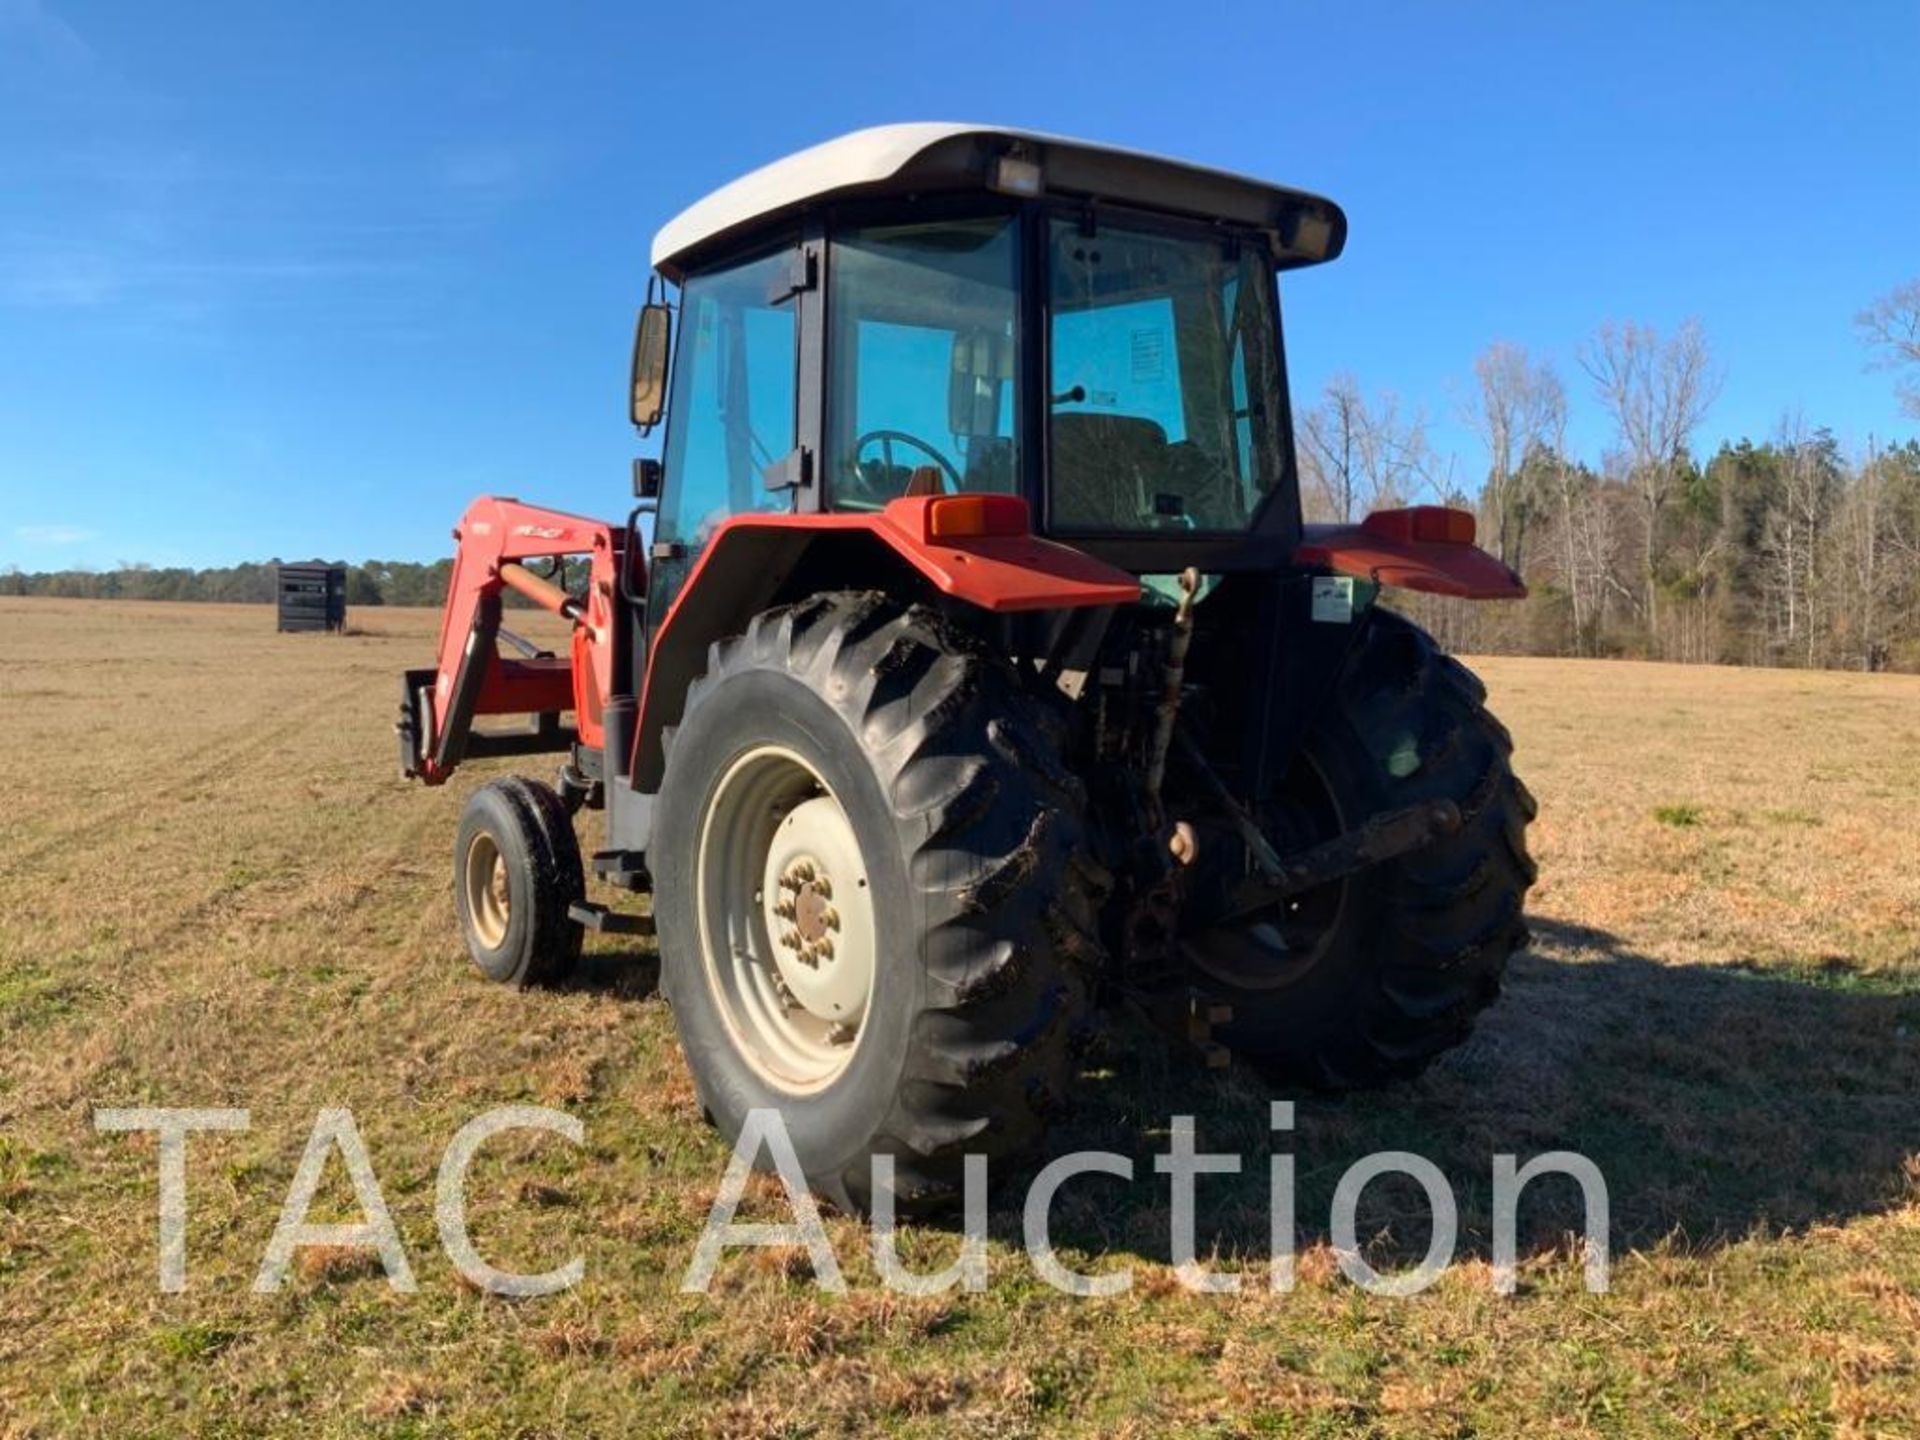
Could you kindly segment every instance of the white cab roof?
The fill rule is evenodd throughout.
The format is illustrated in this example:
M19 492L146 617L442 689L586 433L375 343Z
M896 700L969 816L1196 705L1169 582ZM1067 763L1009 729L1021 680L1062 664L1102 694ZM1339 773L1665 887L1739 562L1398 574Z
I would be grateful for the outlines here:
M655 236L651 263L673 281L725 243L827 199L994 189L997 161L1005 155L1039 164L1045 193L1073 195L1221 220L1272 232L1278 262L1297 266L1335 257L1345 240L1346 218L1330 200L1262 181L1154 155L1034 132L958 123L909 123L865 129L822 143L768 164L716 190L677 215Z

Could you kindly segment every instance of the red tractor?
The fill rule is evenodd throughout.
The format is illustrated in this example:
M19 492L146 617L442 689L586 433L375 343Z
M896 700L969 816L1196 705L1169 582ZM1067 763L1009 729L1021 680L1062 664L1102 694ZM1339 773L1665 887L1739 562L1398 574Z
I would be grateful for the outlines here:
M404 677L402 769L437 785L470 756L564 754L557 785L498 779L469 799L454 852L456 906L471 954L487 977L520 985L559 978L577 957L583 930L636 924L584 899L584 875L651 894L665 990L705 1111L731 1140L751 1107L778 1107L812 1185L843 1207L869 1202L871 1157L892 1155L903 1206L935 1207L956 1193L963 1155L1028 1152L1067 1091L1094 1006L1129 1000L1281 1081L1350 1088L1408 1077L1465 1036L1521 944L1532 805L1477 679L1376 598L1383 584L1481 600L1521 596L1519 578L1476 546L1471 515L1434 506L1378 512L1351 526L1303 524L1284 367L1277 274L1337 256L1347 222L1327 199L1163 158L1011 130L920 123L863 131L774 163L700 200L659 233L632 361L631 418L644 434L672 403L661 459L636 462L636 507L623 526L483 498L463 516L437 666ZM501 627L508 588L573 622L570 654L542 654ZM605 809L607 844L583 863L571 817L581 805ZM474 728L498 714L533 717L518 731Z

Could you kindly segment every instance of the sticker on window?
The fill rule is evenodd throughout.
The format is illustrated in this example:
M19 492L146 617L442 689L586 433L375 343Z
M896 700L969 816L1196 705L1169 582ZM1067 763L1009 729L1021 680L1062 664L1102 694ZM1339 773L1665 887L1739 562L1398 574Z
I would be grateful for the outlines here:
M1352 621L1354 580L1347 576L1315 577L1311 585L1311 618L1313 622L1346 624Z
M1130 338L1131 378L1136 383L1162 381L1165 377L1165 361L1166 331L1159 329L1132 329Z

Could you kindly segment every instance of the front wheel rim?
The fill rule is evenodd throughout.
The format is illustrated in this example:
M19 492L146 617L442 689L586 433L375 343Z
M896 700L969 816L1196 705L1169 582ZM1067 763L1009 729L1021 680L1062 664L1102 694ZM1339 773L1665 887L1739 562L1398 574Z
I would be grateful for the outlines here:
M704 975L736 1049L764 1080L787 1093L804 1094L827 1087L850 1066L866 1027L879 960L871 885L862 853L845 809L813 765L783 746L761 746L736 757L716 784L703 821L696 863L697 927Z
M493 836L483 831L474 836L468 847L463 870L463 886L469 920L476 936L487 950L498 949L504 942L511 919L511 893L505 857Z

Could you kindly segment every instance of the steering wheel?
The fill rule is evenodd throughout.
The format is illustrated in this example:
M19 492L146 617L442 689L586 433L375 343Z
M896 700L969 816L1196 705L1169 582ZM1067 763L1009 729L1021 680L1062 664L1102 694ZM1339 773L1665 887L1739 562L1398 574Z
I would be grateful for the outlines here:
M857 467L861 453L872 443L879 443L882 450L882 461L890 474L894 469L893 445L897 442L919 451L932 460L950 483L949 489L958 491L964 488L962 476L953 463L940 451L927 441L904 431L883 428L865 432L856 440L853 453L854 462Z

